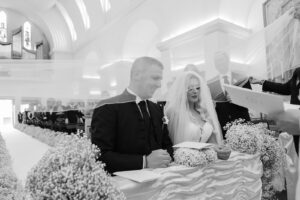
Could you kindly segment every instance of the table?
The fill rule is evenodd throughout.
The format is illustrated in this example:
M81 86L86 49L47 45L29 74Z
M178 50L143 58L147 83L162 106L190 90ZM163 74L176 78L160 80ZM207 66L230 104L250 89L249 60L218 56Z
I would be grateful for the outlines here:
M219 160L215 163L205 167L197 167L173 166L166 168L154 169L153 171L161 174L160 178L154 181L143 183L138 183L118 176L112 177L113 181L117 184L128 200L147 200L183 199L212 200L261 200L262 190L262 185L261 178L263 171L263 169L259 154L252 155L235 152L233 151L228 161Z

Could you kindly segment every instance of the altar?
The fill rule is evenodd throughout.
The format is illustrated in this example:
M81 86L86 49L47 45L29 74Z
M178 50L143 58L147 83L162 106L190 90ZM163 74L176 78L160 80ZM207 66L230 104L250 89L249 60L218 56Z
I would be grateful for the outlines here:
M196 167L174 166L166 168L154 169L153 171L162 175L159 178L153 181L141 183L136 182L117 176L113 177L113 179L124 194L128 200L145 200L186 199L209 200L260 200L262 193L262 186L261 177L263 172L263 168L259 154L252 155L235 152L232 152L228 161L218 160L215 163L202 168Z

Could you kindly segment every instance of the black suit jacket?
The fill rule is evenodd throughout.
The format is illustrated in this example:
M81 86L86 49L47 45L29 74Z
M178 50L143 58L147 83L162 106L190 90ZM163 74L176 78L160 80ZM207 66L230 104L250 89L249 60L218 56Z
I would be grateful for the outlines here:
M144 121L139 110L138 106L135 101L136 97L125 90L122 94L112 98L101 101L93 113L91 125L91 135L92 143L98 146L101 151L101 155L100 159L106 164L106 168L108 172L112 173L116 171L132 170L141 169L143 166L143 155L149 155L153 149L150 148ZM151 101L148 101L148 106L154 130L155 138L157 138L158 148L166 149L172 157L173 154L172 143L170 139L166 125L164 125L162 121L163 115L159 106Z
M290 103L293 104L300 105L300 102L298 98L299 92L299 85L296 85L296 80L292 80L294 79L292 77L288 82L284 83L277 83L269 81L265 81L263 84L263 88L262 86L263 91L265 91L277 93L283 95L291 95L290 99Z
M223 137L225 139L226 130L224 128L228 122L231 122L237 119L241 118L247 120L245 121L250 121L250 116L247 108L237 105L227 101L223 101L225 102L216 102L216 111L218 118L220 124L222 129ZM245 83L244 84L239 86L243 88L252 89L249 80L242 80L240 81Z
M300 83L297 83L297 79L300 80L300 68L296 68L295 71L294 71L291 79L285 83L277 83L269 81L265 81L263 84L263 88L262 86L263 91L275 92L276 93L284 95L291 95L290 99L290 103L293 104L300 105L300 102L298 98L300 86ZM296 149L297 154L298 153L299 147L299 136L293 136Z

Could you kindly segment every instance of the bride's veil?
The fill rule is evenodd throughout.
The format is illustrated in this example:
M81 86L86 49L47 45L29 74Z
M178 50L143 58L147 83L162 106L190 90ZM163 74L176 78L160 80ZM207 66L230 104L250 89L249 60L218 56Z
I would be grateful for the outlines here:
M222 132L221 131L220 126L214 106L209 89L203 78L198 75L197 73L189 71L190 72L185 72L178 77L177 77L170 90L167 96L167 102L165 108L165 112L169 120L168 126L171 138L174 144L176 144L184 141L188 133L185 133L185 129L186 125L193 117L189 110L187 97L186 93L188 89L188 83L191 78L197 78L200 83L200 100L198 106L201 116L203 120L208 121L212 124L214 128L213 133L215 137L218 144L222 144L223 142Z

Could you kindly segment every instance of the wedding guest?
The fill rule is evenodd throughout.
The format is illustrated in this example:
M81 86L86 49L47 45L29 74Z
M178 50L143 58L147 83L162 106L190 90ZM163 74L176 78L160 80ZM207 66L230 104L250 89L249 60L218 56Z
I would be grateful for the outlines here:
M300 67L297 67L293 73L292 77L286 82L284 83L278 83L271 81L256 78L252 78L251 81L252 84L258 84L262 85L262 90L264 91L277 93L283 95L291 95L290 102L292 104L300 105L300 101L298 97L299 96L300 82Z
M225 139L226 131L224 128L226 124L240 118L247 120L245 121L250 121L250 116L247 108L237 105L232 102L230 97L224 88L224 84L236 85L233 80L234 78L234 74L230 68L231 64L229 54L225 51L217 51L214 55L214 65L216 69L219 73L215 79L212 83L216 81L221 84L222 92L218 92L214 91L214 87L210 87L215 84L209 84L210 89L212 94L214 94L212 98L215 103L216 107L215 106L218 117L218 119L221 125L223 136ZM250 84L245 82L242 84L238 84L237 86L245 88L252 89Z
M290 104L293 104L300 105L299 95L300 83L300 67L297 67L293 73L292 77L286 82L284 83L278 83L266 80L264 80L256 78L251 77L251 83L254 84L258 84L262 85L262 90L266 92L272 92L283 95L290 95ZM295 147L298 154L299 144L299 136L294 136Z
M153 94L161 85L163 66L161 62L151 57L142 57L136 59L132 65L130 77L130 83L123 93L117 96L101 101L93 113L91 125L91 141L101 149L101 155L100 159L106 164L106 168L108 172L112 173L116 171L135 170L145 168L156 168L167 167L171 161L173 152L172 145L167 128L163 123L163 113L158 105L149 100Z
M174 144L175 144L187 141L204 142L211 142L220 144L223 142L221 130L208 87L200 75L194 72L183 72L175 81L171 89L167 99L167 103L165 109L166 114L169 119L168 127L170 132L170 136Z

